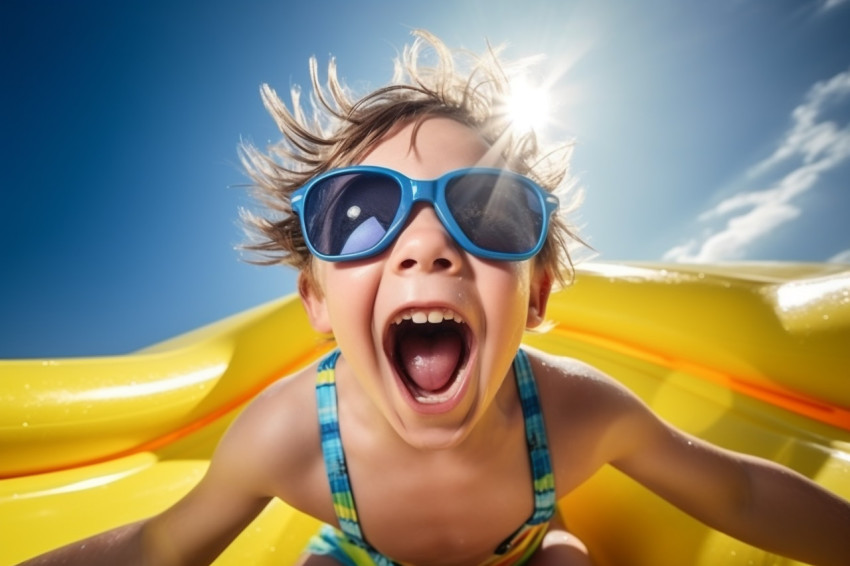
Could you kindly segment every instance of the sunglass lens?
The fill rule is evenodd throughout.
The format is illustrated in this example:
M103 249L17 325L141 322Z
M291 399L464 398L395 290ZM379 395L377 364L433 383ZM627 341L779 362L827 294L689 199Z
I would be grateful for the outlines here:
M376 173L356 172L328 177L312 188L304 204L304 209L309 239L314 248L321 253L330 256L347 256L366 251L374 247L382 240L397 214L401 198L400 188L393 178Z
M531 251L539 240L543 225L543 214L539 197L533 189L521 180L496 174L475 173L461 176L451 180L446 187L445 197L453 217L466 236L477 246L488 251L511 254L521 254Z

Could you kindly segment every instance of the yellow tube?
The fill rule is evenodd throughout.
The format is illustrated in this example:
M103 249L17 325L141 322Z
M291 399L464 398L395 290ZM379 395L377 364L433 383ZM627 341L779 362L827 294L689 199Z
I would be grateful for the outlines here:
M762 456L789 466L845 498L850 498L850 281L848 266L827 264L770 264L691 267L643 264L592 264L581 269L573 286L552 296L548 314L556 326L546 334L528 334L527 343L560 354L579 357L620 379L665 418L689 432L726 447ZM0 361L0 562L0 566L162 510L186 493L202 476L219 437L241 408L262 388L320 356L331 345L311 331L297 298L287 297L126 356L77 359ZM640 565L791 564L704 527L612 469L606 468L561 503L574 530L586 541L599 565ZM274 502L215 563L220 564L291 564L318 524L279 502Z

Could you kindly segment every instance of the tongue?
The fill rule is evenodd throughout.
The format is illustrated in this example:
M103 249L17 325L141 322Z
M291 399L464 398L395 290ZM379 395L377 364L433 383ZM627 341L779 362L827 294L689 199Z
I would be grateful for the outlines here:
M462 350L462 339L458 334L451 332L439 332L434 334L426 335L410 334L401 342L399 350L404 368L408 377L421 389L427 392L435 392L445 387L451 379L458 365Z

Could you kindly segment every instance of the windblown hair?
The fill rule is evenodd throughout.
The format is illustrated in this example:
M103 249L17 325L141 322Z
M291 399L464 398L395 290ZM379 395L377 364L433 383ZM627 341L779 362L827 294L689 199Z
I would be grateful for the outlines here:
M500 152L508 168L532 178L548 191L557 191L562 201L562 211L553 218L546 244L537 259L553 271L559 285L572 279L573 267L568 246L582 242L566 223L562 212L578 204L576 197L564 199L571 184L567 177L571 146L566 144L551 150L542 150L533 130L516 131L506 110L506 102L510 87L508 69L498 60L498 51L491 47L481 56L465 51L452 51L436 37L424 31L416 31L414 40L396 60L394 76L389 84L358 99L338 80L335 60L329 62L326 86L321 84L316 58L310 58L312 116L308 117L300 101L301 91L297 86L291 90L292 110L288 109L269 85L261 86L262 101L284 136L265 153L248 143L240 147L242 163L252 180L254 197L269 210L270 218L243 211L242 217L252 241L243 248L260 254L254 263L291 265L311 279L312 258L290 204L291 194L315 176L328 170L358 163L372 147L396 126L419 122L428 117L451 118L476 130L485 141ZM428 57L435 61L432 67L423 63Z

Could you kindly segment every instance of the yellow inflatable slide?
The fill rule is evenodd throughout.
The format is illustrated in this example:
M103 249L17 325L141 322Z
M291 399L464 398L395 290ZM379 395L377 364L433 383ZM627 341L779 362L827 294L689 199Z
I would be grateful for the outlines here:
M662 416L690 432L723 446L769 458L791 467L847 499L850 492L850 266L835 264L745 264L702 266L635 264L590 264L579 270L575 285L553 296L548 315L556 325L548 333L528 335L527 343L556 353L576 356L607 371L637 393ZM297 298L287 297L126 356L77 359L0 360L0 566L10 565L45 550L160 511L187 492L199 480L223 431L246 403L265 386L315 359L331 346L311 331ZM560 503L599 564L649 566L794 564L724 536L694 521L612 469L605 469ZM276 501L216 560L217 565L285 565L293 563L317 523Z

